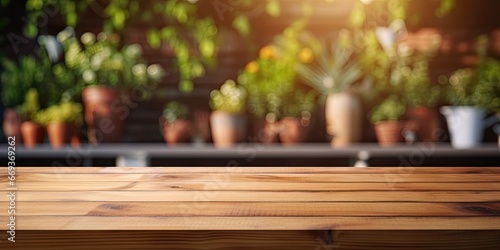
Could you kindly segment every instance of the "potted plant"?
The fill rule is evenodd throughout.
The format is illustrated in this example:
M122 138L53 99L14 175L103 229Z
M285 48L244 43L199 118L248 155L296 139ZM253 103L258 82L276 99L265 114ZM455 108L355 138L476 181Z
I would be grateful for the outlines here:
M2 89L2 99L3 103L6 108L4 112L4 132L7 137L15 135L17 140L22 142L20 130L22 120L19 113L16 110L17 107L25 103L28 91L33 88L35 90L39 89L39 85L45 78L46 71L33 55L19 56L18 63L5 58L2 62L4 68L1 75ZM30 98L38 97L38 92L31 91ZM30 119L29 115L25 113L24 118L26 119ZM35 103L30 101L27 105L36 105ZM38 99L37 99L36 104L39 106Z
M348 48L343 46L337 41L332 41L330 48L324 44L320 44L311 47L314 54L314 61L311 63L302 63L298 65L298 73L305 83L312 87L326 98L325 105L325 113L327 129L328 134L332 136L331 145L337 147L346 146L361 140L362 134L363 105L359 97L350 90L354 83L360 79L362 75L362 71L356 60L353 57L353 52Z
M164 76L164 69L157 64L147 65L142 58L142 50L139 44L133 44L119 47L119 36L114 34L100 33L97 36L88 32L82 35L80 41L71 36L71 30L64 30L58 36L58 40L61 41L66 51L65 56L65 64L69 69L74 71L77 76L77 83L82 89L82 99L85 106L85 120L87 127L89 142L95 144L100 142L109 143L119 142L124 129L124 122L129 112L124 112L122 107L131 108L130 104L149 98L152 94L152 89ZM83 48L79 45L81 40ZM129 95L127 91L133 91Z
M458 148L469 148L478 146L481 142L483 138L484 124L483 120L489 112L498 112L500 109L500 88L499 84L500 80L500 61L490 58L483 58L479 63L475 69L461 69L454 72L449 79L449 83L446 90L448 102L451 106L442 106L441 111L446 118L451 139L452 146Z
M307 91L301 89L297 89L284 99L283 110L283 116L279 122L279 138L283 145L291 145L307 141L306 140L311 126L311 120L313 109L315 108L316 98L316 92L311 90Z
M396 95L391 95L372 110L370 116L370 120L374 125L377 138L379 145L384 146L390 146L394 145L403 141L402 131L404 124L402 120L404 116L406 109L406 105L403 99Z
M83 121L82 116L82 105L68 100L62 100L60 104L53 105L37 113L35 119L39 125L40 124L46 127L50 143L53 148L60 148L71 143L75 146L78 146L78 141L73 138L78 138L79 134L78 131Z
M183 103L172 101L166 105L160 118L160 130L165 140L168 144L173 145L180 143L189 141L190 137L191 124L188 119L189 115L189 107Z
M247 123L245 114L246 108L247 92L243 86L239 85L238 86L234 80L226 80L219 90L213 90L210 95L210 106L213 111L210 117L210 122L213 141L216 147L229 147L237 143L245 141L245 139L247 128Z
M20 114L22 121L20 129L21 135L23 139L24 146L28 148L34 147L38 144L40 144L43 142L45 130L40 124L36 122L36 118L37 114L40 110L39 98L38 91L35 88L29 89L26 95L24 103L18 107L18 113Z
M430 56L420 53L414 52L415 53L406 59L412 62L410 62L400 70L402 77L405 98L408 105L406 116L410 129L416 131L417 140L423 142L435 142L438 140L440 125L440 119L439 114L436 108L441 96L441 86L432 83L429 74L429 64Z

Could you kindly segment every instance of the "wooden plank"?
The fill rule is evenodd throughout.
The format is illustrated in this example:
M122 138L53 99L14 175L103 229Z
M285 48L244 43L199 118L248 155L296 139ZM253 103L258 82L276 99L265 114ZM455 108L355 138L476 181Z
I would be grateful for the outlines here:
M233 217L229 216L217 217L129 217L125 219L121 217L86 216L18 216L17 230L122 230L127 227L136 230L325 230L329 229L342 230L500 230L500 217L434 217L430 218L424 217L299 217L256 217ZM2 224L0 230L7 230L7 226ZM1 215L0 220L7 221L7 217Z
M209 182L220 181L227 182L231 181L246 182L262 181L283 182L361 182L365 183L370 182L464 182L490 182L500 180L500 174L406 174L402 175L398 174L366 174L362 173L352 174L247 174L234 173L220 174L202 174L198 173L188 174L58 174L20 173L16 176L17 181L43 181L52 182L56 180L79 181L86 181L90 180L99 181L162 181L166 180L189 181L204 181ZM7 175L3 173L0 177L0 181L7 181Z
M19 234L23 236L22 240L9 245L9 249L18 250L34 249L47 250L64 250L71 249L75 250L102 249L108 250L137 249L175 249L179 250L206 249L235 249L252 250L256 249L273 250L301 250L308 249L312 250L343 249L369 250L406 249L418 250L425 249L448 250L497 250L500 243L500 231L442 231L438 230L426 231L351 231L338 231L334 233L335 240L334 244L327 246L316 231L198 231L155 231L151 230L143 231L133 230L105 231L20 231Z
M50 182L30 182L24 181L18 182L17 187L23 191L59 191L63 192L76 191L108 191L117 190L140 191L154 190L159 191L186 190L219 191L264 191L268 190L279 191L396 191L460 191L491 191L500 190L500 186L498 182L478 182L456 183L405 183L401 182L393 183L325 183L279 182L238 182L232 181L218 185L214 182L209 183L202 181L192 181L188 182L176 181L147 182L125 181L107 182L109 181L82 181L76 182L64 180L64 177Z
M107 173L148 174L169 174L192 173L285 173L314 173L335 174L368 173L383 173L406 174L410 173L417 174L447 174L451 173L456 174L487 174L500 173L500 167L446 167L446 168L435 166L437 167L371 167L362 169L350 167L310 167L306 166L304 167L143 167L135 168L113 167L19 167L15 170L19 173L38 173L61 174ZM4 167L0 167L0 172L4 173L8 170Z
M55 216L59 215L98 216L145 217L168 216L176 217L183 216L193 217L208 216L224 216L247 217L256 216L281 217L314 217L337 216L378 216L383 217L387 216L398 217L447 217L500 216L500 202L494 203L412 203L390 202L379 203L375 202L350 202L346 203L330 202L298 203L294 202L272 203L246 202L213 202L202 204L190 202L24 202L17 209L18 214L23 216L38 215L50 215ZM0 202L0 207L8 207L8 202ZM7 211L2 211L1 215L6 215Z
M262 249L276 250L277 249L309 249L313 250L319 247L318 250L325 244L317 235L316 231L198 231L194 232L190 231L126 231L122 230L116 231L18 231L22 238L13 244L9 244L9 249L16 250L27 250L31 249L44 250L87 250L91 249L96 250L103 249L107 250L140 249L159 249L163 250L168 249L184 250L225 249L241 249L245 250Z
M17 193L17 200L20 202L33 201L182 201L200 203L211 201L236 202L404 202L496 202L500 201L500 191L385 191L333 191L299 192L233 191L94 191L62 192L40 192L26 191ZM0 201L7 201L8 196L0 196Z

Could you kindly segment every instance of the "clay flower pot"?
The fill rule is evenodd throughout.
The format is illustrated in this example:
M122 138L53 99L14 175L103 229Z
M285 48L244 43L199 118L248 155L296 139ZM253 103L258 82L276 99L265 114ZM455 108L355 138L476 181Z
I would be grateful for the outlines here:
M21 123L21 128L20 128L23 141L25 147L30 148L34 147L39 144L43 143L45 133L45 129L40 125L32 121L26 121Z
M309 130L309 124L304 124L303 119L301 118L290 117L286 117L281 119L279 123L280 123L280 129L279 138L283 145L292 145L300 143L305 142L307 138Z
M21 118L15 109L6 109L4 111L3 130L6 137L15 137L17 142L22 142L21 132L20 130L22 121Z
M435 108L423 107L408 107L406 113L406 119L411 123L415 124L415 127L417 136L417 140L421 142L436 142L438 139L440 127L439 115L437 110Z
M47 132L51 146L54 148L61 148L65 145L70 144L72 136L73 136L75 128L75 125L71 123L57 122L53 122L55 123L49 123L47 126Z
M363 116L363 109L361 100L355 95L348 92L341 92L343 93L332 94L328 96L325 107L325 114L327 126L327 133L332 136L331 146L335 147L344 147L356 142L360 142L362 138Z
M124 128L124 123L123 110L126 106L121 105L120 91L114 88L105 86L89 86L83 89L82 96L83 102L85 106L85 120L87 127L88 135L88 139L91 144L104 143L116 143L121 141Z
M384 147L388 146L392 146L399 143L403 142L404 139L402 135L403 123L402 121L385 121L375 124L375 130L377 138L379 145Z
M163 137L166 143L170 145L176 145L174 144L189 142L190 137L191 125L189 121L184 119L180 119L172 123L167 122L162 115L160 118L160 129Z
M212 133L213 142L216 147L224 148L233 146L234 144L244 142L245 140L247 129L247 121L245 116L240 114L232 114L227 112L219 111L213 111L210 117L210 122Z

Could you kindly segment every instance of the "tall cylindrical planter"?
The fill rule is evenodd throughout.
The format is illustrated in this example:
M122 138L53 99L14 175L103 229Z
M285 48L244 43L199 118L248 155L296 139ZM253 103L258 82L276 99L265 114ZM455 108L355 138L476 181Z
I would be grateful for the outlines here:
M124 108L128 108L125 104L121 103L122 99L120 96L121 92L115 88L104 86L89 86L83 89L82 97L85 108L85 120L87 127L88 139L91 144L104 143L116 143L121 141L124 128L124 119L127 118L122 116L127 113L121 111Z
M280 131L279 136L280 140L283 145L293 145L304 142L307 140L309 129L309 124L302 124L302 118L288 117L284 117L279 121L280 125Z
M54 123L49 123L47 126L47 132L51 146L54 148L61 148L65 145L70 144L72 136L74 132L74 129L75 125L71 123L57 122L52 122Z
M20 116L16 111L15 109L5 109L4 111L3 128L4 134L6 138L10 137L14 137L16 138L16 142L18 143L22 142L21 131L20 132L22 120Z
M452 146L455 148L471 148L479 146L482 142L484 129L483 126L483 121L485 114L483 110L469 106L445 106L441 108L441 112L446 118Z
M376 135L379 145L385 147L389 146L393 146L399 143L403 142L404 139L402 135L403 123L402 121L385 121L375 124L375 129Z
M247 128L247 123L246 116L238 114L232 114L227 112L219 111L213 111L210 117L210 122L212 133L212 138L215 146L223 148L230 147L237 143L244 142L246 138Z
M363 109L361 100L354 94L347 92L341 92L343 93L332 94L327 97L325 109L325 114L327 126L327 133L332 136L331 144L335 147L342 147L347 146L353 143L360 142L362 138L363 116Z
M21 123L21 127L20 129L23 140L23 143L25 147L30 148L34 147L39 144L43 143L45 133L45 129L40 125L32 121L26 121Z
M409 122L416 124L416 128L417 140L421 142L436 142L440 134L440 126L439 115L437 109L433 108L425 107L408 107L406 113L406 117Z

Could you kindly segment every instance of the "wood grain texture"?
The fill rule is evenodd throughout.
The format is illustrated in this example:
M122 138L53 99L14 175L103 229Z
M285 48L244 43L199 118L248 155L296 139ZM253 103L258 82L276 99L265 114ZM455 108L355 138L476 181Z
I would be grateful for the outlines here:
M194 204L190 202L23 202L16 211L22 216L43 215L55 216L60 215L85 216L97 216L114 217L118 216L129 217L137 216L144 217L150 217L163 216L168 217L191 216L195 217L208 216L230 216L245 217L258 216L281 217L292 217L296 216L305 217L352 216L368 216L415 217L419 216L434 217L444 216L449 217L478 216L500 216L500 202L496 203L415 203L393 202L351 202L347 203L337 202L316 202L312 203L286 202L265 203L259 202L212 202L204 204ZM0 202L0 207L8 207L8 202Z
M500 168L475 167L445 168L339 168L310 167L290 168L279 167L239 168L79 168L34 168L18 168L16 205L18 230L121 230L126 229L149 230L323 230L327 229L346 230L446 230L500 230ZM0 198L0 206L8 207L8 197L3 194ZM0 219L7 219L7 210L0 210ZM0 179L7 180L5 167ZM7 227L0 225L1 230Z
M198 173L194 172L189 174L138 174L134 173L126 174L107 173L105 174L85 173L77 174L69 173L61 174L57 173L53 174L39 173L18 173L17 180L30 182L35 181L44 181L51 182L57 180L75 181L73 182L94 180L95 181L140 181L144 182L157 181L171 181L175 180L185 182L194 181L215 182L213 181L226 182L234 181L241 182L270 181L277 182L317 182L321 183L338 182L359 182L363 183L378 182L388 183L407 182L454 182L458 183L475 182L492 182L500 180L500 173L478 174L473 173L469 174L458 174L452 173L442 174L396 173L363 173L360 171L356 173L323 174L311 173L298 173L294 174L284 173L240 173L236 172L218 173ZM7 181L7 174L0 174L0 181Z
M425 249L448 250L497 250L500 243L500 231L363 231L338 231L334 232L335 242L331 245L326 245L320 236L321 232L311 231L176 231L121 231L19 231L19 236L23 238L14 244L4 244L5 249L20 250L30 250L34 249L47 250L86 250L91 249L96 250L149 249L204 250L208 249L277 250L305 250L351 249L360 250L414 249L418 250Z
M418 174L450 174L448 173L459 174L465 173L470 174L485 174L500 173L500 168L496 167L441 167L437 166L433 167L376 167L364 168L361 172L359 169L351 167L314 167L310 166L298 167L267 167L160 167L128 168L106 167L17 167L17 173L47 173L51 174L106 173L116 173L120 174L127 173L145 174L186 173L261 173L299 173L303 174L320 173L350 174L369 173L375 173L406 174L411 173ZM7 168L0 168L2 170Z
M82 191L111 191L115 190L142 191L154 190L159 191L192 191L196 190L203 191L266 191L270 190L277 191L299 191L303 190L312 191L411 191L493 191L498 190L499 182L478 182L456 183L434 183L430 182L410 183L401 182L395 183L385 183L381 182L375 183L333 183L281 182L235 182L237 181L226 182L220 185L212 182L208 183L203 181L191 181L187 182L179 181L157 181L153 182L119 181L114 182L102 181L78 181L80 182L67 181L63 178L49 182L21 182L17 187L23 191L57 191L61 192Z
M291 217L271 217L267 216L237 217L228 216L214 217L160 217L122 217L86 216L18 216L17 230L122 230L126 229L143 230L211 230L216 227L220 230L346 230L473 230L493 230L498 229L500 222L500 217L381 217ZM7 221L7 217L0 216L1 221ZM3 230L8 229L4 225Z

